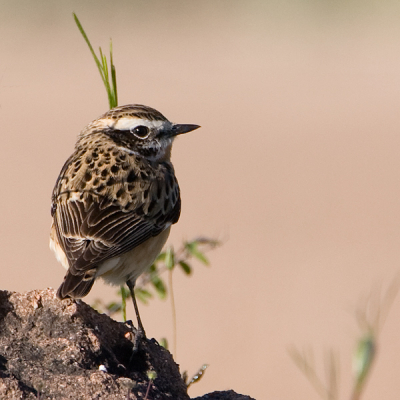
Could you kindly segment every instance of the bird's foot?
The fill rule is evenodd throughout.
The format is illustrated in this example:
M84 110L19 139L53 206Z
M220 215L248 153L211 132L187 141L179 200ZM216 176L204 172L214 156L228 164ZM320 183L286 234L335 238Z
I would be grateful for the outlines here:
M146 340L146 336L144 331L140 329L136 329L136 332L134 336L133 344L132 355L136 354L140 349L141 344L143 340Z
M132 353L130 361L132 361L132 359L140 350L142 341L147 339L146 338L145 332L143 329L137 328L134 326L131 320L125 322L126 325L131 329L133 346L132 351Z

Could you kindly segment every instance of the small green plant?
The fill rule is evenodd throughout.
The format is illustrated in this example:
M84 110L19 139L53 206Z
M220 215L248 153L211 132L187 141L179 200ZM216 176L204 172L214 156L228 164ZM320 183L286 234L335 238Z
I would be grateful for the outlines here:
M154 371L148 371L147 374L147 376L149 380L148 385L145 396L144 400L147 400L149 395L152 382L157 378L157 373Z
M159 255L151 267L148 272L144 273L138 281L135 288L135 294L138 300L146 304L157 295L161 299L166 299L169 293L171 305L173 324L173 354L176 354L176 321L175 302L173 292L173 272L179 267L188 277L193 273L192 261L196 259L204 265L210 265L205 253L219 245L218 240L201 237L190 241L184 241L177 251L173 247L169 247ZM118 313L122 313L122 319L126 321L126 300L130 298L130 292L122 286L118 293L121 297L121 301L113 301L105 304L101 299L96 299L93 305L94 308L101 312L105 312L108 316L114 316ZM160 340L163 347L168 348L168 344L165 338ZM163 278L163 274L167 274L168 280L168 284Z
M168 286L171 293L171 274L178 266L187 276L191 275L193 270L192 261L196 259L206 266L210 264L204 253L214 248L220 244L216 239L202 238L198 238L190 241L184 241L180 248L176 252L172 246L161 252L149 269L141 276L136 284L135 290L135 294L138 300L147 305L150 299L152 299L156 296L161 299L166 299L168 294ZM125 287L121 287L118 293L122 300L105 303L100 299L95 299L94 308L105 313L110 316L114 316L121 312L122 319L125 321L124 311L126 300L130 298L130 292ZM168 272L168 284L161 276Z
M107 60L106 56L103 53L101 47L99 47L100 59L97 56L82 26L76 14L73 12L74 19L84 39L88 46L96 64L105 87L108 96L109 106L110 109L116 107L118 104L117 88L116 75L116 71L115 67L113 63L113 53L112 42L110 39L110 60L111 82L110 77Z
M399 279L395 279L382 297L379 292L374 296L369 296L362 306L356 312L356 316L357 322L361 331L361 335L357 341L355 351L353 355L353 385L351 393L350 400L360 400L365 390L367 380L370 375L372 366L376 358L379 335L386 319L392 304L398 292L400 284ZM339 359L337 354L331 350L325 360L326 379L324 380L319 377L315 367L313 354L311 350L305 351L300 351L293 347L289 352L296 365L304 374L323 400L338 400L339 393L338 384Z
M182 375L182 378L185 383L187 388L188 388L193 384L199 382L200 380L203 376L206 370L209 366L208 364L203 364L193 377L189 380L188 378L187 371L184 371Z

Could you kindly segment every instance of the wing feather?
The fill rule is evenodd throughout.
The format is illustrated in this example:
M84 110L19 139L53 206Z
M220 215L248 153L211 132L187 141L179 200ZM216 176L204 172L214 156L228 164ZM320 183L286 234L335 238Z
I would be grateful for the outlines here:
M159 234L170 225L178 221L181 207L179 189L172 166L169 162L160 163L157 168L145 166L144 161L133 159L128 162L126 153L113 155L117 172L112 175L112 184L102 181L104 169L94 168L84 156L96 151L82 148L78 146L75 152L64 165L53 190L51 211L57 243L65 253L69 266L65 279L58 292L59 298L71 297L81 297L88 293L96 276L96 270L103 262L128 252L152 237ZM91 179L91 185L87 184L86 175Z
M142 204L137 205L133 210L126 211L118 205L97 196L88 196L83 200L69 200L58 202L54 217L58 239L68 258L70 267L69 272L74 275L81 275L97 266L104 261L129 251L154 236L158 235L168 226L176 221L179 216L180 208L180 201L179 196L175 203L169 203L169 208L160 213L154 219L154 214L148 215L144 213ZM164 206L155 207L155 211L161 211L157 208ZM158 188L154 188L155 193Z

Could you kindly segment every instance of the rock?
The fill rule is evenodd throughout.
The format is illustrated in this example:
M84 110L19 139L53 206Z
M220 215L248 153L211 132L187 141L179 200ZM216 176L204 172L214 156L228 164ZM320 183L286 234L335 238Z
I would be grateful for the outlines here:
M178 365L174 362L170 353L159 345L154 339L142 341L140 350L132 357L132 338L134 334L126 324L117 322L104 314L100 314L82 301L68 300L57 300L54 289L32 291L21 294L13 292L0 291L0 398L13 400L22 399L71 399L75 400L110 399L144 399L148 390L148 400L189 400L185 384L181 377ZM198 400L249 400L248 396L241 396L232 391L217 392L195 399ZM151 371L157 373L153 381L148 378Z
M194 398L193 400L254 400L254 399L248 396L235 393L232 389L228 391L216 391L209 394L207 394L201 397Z

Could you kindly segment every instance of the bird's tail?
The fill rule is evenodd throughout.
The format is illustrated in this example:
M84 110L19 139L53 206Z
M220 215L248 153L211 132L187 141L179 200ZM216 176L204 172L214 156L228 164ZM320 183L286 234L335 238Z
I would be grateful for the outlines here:
M85 275L74 275L69 272L68 271L64 278L63 282L58 289L57 293L57 297L61 300L68 298L81 298L87 295L90 291L94 283L95 278L85 279Z

